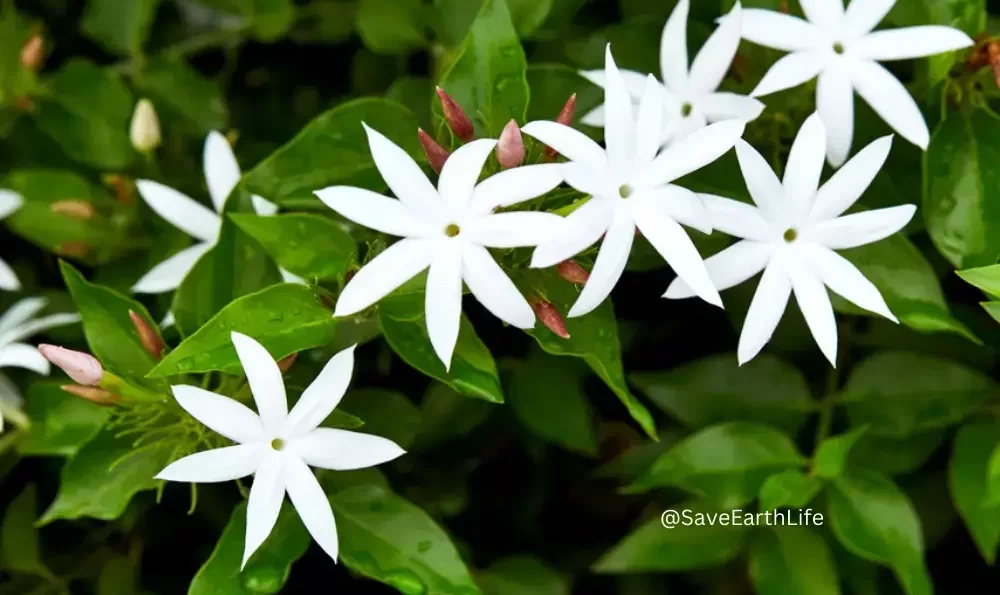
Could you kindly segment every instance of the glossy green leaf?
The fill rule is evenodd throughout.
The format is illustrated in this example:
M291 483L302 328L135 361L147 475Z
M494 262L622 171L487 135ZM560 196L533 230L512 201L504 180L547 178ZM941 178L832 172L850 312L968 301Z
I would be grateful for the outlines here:
M110 416L111 410L65 392L59 386L63 383L51 382L34 382L29 390L25 402L26 414L31 422L26 435L17 445L18 451L25 456L73 456L98 433Z
M225 98L219 85L214 81L203 76L183 60L162 56L155 56L148 59L134 78L136 86L153 101L158 112L175 114L195 126L196 130L203 133L213 130L223 130L228 126L229 114Z
M998 543L1000 545L1000 502L987 507L989 467L990 458L1000 444L1000 427L995 423L981 422L963 426L956 435L949 470L949 487L954 504L985 561L991 565L995 564Z
M416 117L420 126L427 131L433 131L431 105L429 99L433 93L433 84L429 78L421 76L411 76L405 75L397 78L385 93L386 98L406 106Z
M577 122L590 111L603 102L603 90L580 75L578 71L561 64L530 64L527 70L527 78L531 91L531 99L526 120L554 120L572 95L577 95L573 122Z
M355 416L364 422L362 432L387 438L407 450L413 442L421 426L420 410L403 394L393 390L369 388L348 391L337 409Z
M357 29L366 46L373 51L383 53L406 53L423 47L426 43L425 32L427 11L424 3L419 0L360 0L357 17Z
M54 579L49 569L43 564L39 540L38 531L34 524L37 515L36 506L37 493L34 484L29 484L10 502L3 516L3 521L0 525L0 569Z
M528 556L517 556L500 559L487 569L477 574L476 579L483 591L484 595L507 595L515 593L519 595L569 595L571 586L568 576L553 569L540 559Z
M318 215L302 213L295 213L268 217L246 214L234 214L229 216L237 226L260 243L282 268L306 279L341 280L348 267L353 264L356 256L356 241L339 225L331 219Z
M878 470L888 475L898 475L913 472L926 463L945 440L946 434L943 428L916 433L901 437L879 435L870 430L858 439L849 452L850 465Z
M987 462L987 477L986 494L983 500L983 505L989 507L1000 506L1000 447L996 447L993 451Z
M788 469L769 476L761 486L759 494L759 510L775 510L782 507L793 508L804 508L819 492L824 487L820 479L799 469Z
M986 29L988 16L986 8L987 3L982 0L952 0L945 2L933 0L898 0L883 21L883 25L914 26L937 24L957 28L974 38ZM966 49L928 56L928 76L931 86L939 83L945 79L954 65L962 60L967 53Z
M454 46L461 43L483 4L483 0L434 0L435 18L438 34L446 44ZM506 0L516 32L523 38L529 37L540 27L556 5L567 2L567 0Z
M87 8L81 20L81 28L86 35L96 41L109 51L134 55L139 54L148 36L160 0L132 0L124 3L117 0L87 0Z
M988 265L990 266L979 267L958 271L957 274L968 283L980 289L984 292L995 297L1000 297L1000 265Z
M813 468L820 477L833 478L840 476L844 471L848 463L848 458L852 448L868 429L865 425L847 433L825 439L820 444L814 456Z
M760 595L837 595L841 593L836 568L830 551L823 539L814 529L802 526L768 528L756 533L750 544L749 572L756 591Z
M249 8L248 12L253 21L253 31L256 37L262 41L268 42L277 40L284 36L294 23L296 15L296 8L293 0L245 0Z
M36 74L30 70L22 67L20 60L20 51L26 41L35 33L25 15L19 13L12 0L6 0L0 6L0 56L0 106L12 102L17 98L31 94L36 90L38 83Z
M459 438L471 432L484 423L491 413L497 409L494 404L480 400L465 398L446 384L435 382L428 388L420 405L421 426L414 443L414 450L426 450Z

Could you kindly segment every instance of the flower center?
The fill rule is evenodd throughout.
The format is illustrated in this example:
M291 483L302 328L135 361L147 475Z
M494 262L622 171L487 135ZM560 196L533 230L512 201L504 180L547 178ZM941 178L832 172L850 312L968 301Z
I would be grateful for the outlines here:
M271 447L276 451L282 451L285 446L285 441L279 438L276 438L271 441Z
M619 194L622 199L628 199L632 195L633 191L632 187L628 184L624 184L619 187Z
M835 44L834 42L833 48L834 52L838 54L843 54L845 51L844 45L840 42L836 42Z
M460 228L456 223L451 223L445 227L445 234L449 237L457 237L460 233Z
M783 235L783 239L788 243L792 243L797 239L798 233L794 228L790 228L785 231Z
M681 110L682 117L686 117L690 116L693 110L693 105L689 102L687 102L682 105Z

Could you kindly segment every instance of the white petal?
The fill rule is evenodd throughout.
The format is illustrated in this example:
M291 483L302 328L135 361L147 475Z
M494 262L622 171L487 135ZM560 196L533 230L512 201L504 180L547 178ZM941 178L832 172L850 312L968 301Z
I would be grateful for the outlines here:
M892 143L891 135L876 140L864 148L833 175L818 191L809 219L812 224L838 217L858 200L873 181L888 157Z
M688 189L674 185L667 185L656 189L642 192L640 196L634 197L640 200L648 200L656 203L656 208L672 219L683 225L696 229L706 234L710 234L713 229L710 215L701 197Z
M629 91L630 95L637 99L644 93L646 74L625 69L619 69L620 74L626 85ZM581 71L579 74L601 88L606 88L606 72L603 68L599 70Z
M825 127L817 112L806 119L793 142L785 169L783 184L786 200L786 209L791 209L795 215L795 221L806 217L810 211L817 192L825 161L827 147Z
M613 214L612 200L592 198L564 218L551 240L541 245L534 251L530 266L534 268L547 268L574 256L594 244L609 227Z
M522 166L500 172L486 179L475 188L470 208L470 213L487 214L499 207L508 207L544 195L559 186L563 180L560 164L539 164Z
M189 272L206 252L212 248L211 244L202 241L173 255L155 266L136 282L132 288L132 292L149 294L162 293L172 291L178 287Z
M469 289L479 302L496 317L507 323L522 329L529 329L534 326L535 316L531 307L518 289L485 248L478 246L468 246L462 255L462 276Z
M688 86L688 62L686 29L689 15L689 0L680 0L672 12L666 23L661 36L660 57L661 71L665 85L675 92L685 92Z
M400 200L392 199L368 190L345 186L334 186L313 192L317 197L330 208L347 219L374 230L391 235L403 237L424 237L441 232L440 224L428 217L425 213L416 211Z
M610 44L606 46L605 67L606 71L605 104L606 113L605 142L607 149L607 157L613 172L627 171L631 166L635 157L637 132L632 100L627 88L618 70L611 52Z
M599 128L604 127L606 122L604 105L602 104L593 109L583 116L579 123L586 125Z
M0 289L8 291L17 291L22 287L16 275L11 267L2 259L0 259Z
M351 315L367 308L421 272L429 266L437 242L430 240L404 239L390 246L359 270L346 286L339 297L335 307L335 316L339 317Z
M854 44L851 49L863 58L877 61L902 60L929 56L972 46L975 42L962 31L951 27L930 25L877 31L865 36Z
M308 282L304 279L282 268L283 269L279 269L282 279L286 283L292 283L302 285L308 285Z
M243 444L215 449L196 453L173 462L156 475L155 479L170 481L194 483L213 483L229 481L248 476L256 471L268 447L263 444Z
M738 347L738 363L742 365L753 359L770 340L785 310L791 291L791 284L779 259L773 259L765 269L748 311L742 330Z
M635 163L647 163L655 157L661 145L661 135L664 112L662 87L653 75L649 75L644 93L640 103L637 119L636 146Z
M404 450L391 440L378 436L339 429L325 428L318 429L292 443L291 448L307 464L313 467L342 471L354 470L376 466L393 460L404 454Z
M136 186L144 201L159 215L175 227L204 242L214 243L217 238L221 225L221 220L217 214L186 195L162 184L149 180L137 180Z
M264 427L258 415L240 402L197 387L184 385L173 385L171 389L179 405L201 423L217 433L237 443L248 443L260 440L264 434Z
M585 194L596 196L613 197L617 198L620 186L616 185L617 180L609 173L605 167L596 167L580 162L568 162L556 164L567 185Z
M825 126L827 145L827 156L832 166L837 167L841 166L849 156L853 138L854 122L854 91L847 65L841 63L833 65L818 75L817 87L817 110Z
M721 297L710 279L703 260L691 240L680 225L656 207L656 203L649 201L640 201L632 208L636 224L645 237L674 270L696 293L700 297L711 304L722 307Z
M256 404L261 423L267 431L278 432L284 429L288 414L287 399L281 371L268 351L259 343L247 335L232 331L231 338L244 371Z
M705 267L715 287L720 291L740 284L757 274L766 266L773 252L772 244L743 240L730 246L705 260ZM669 287L663 297L671 299L680 299L694 297L695 293L682 279L676 278Z
M742 31L743 38L757 44L776 49L791 52L803 50L817 46L824 38L820 28L800 18L769 10L747 8L742 11L743 26Z
M713 195L699 194L709 214L713 229L736 237L766 242L772 240L776 235L757 207L738 201Z
M803 247L810 267L824 284L834 292L861 308L885 317L894 322L899 322L889 309L878 289L849 261L833 251L815 244L808 244Z
M708 124L706 116L697 108L695 104L691 104L693 110L686 116L668 116L667 122L663 127L661 137L661 141L664 146L670 147L677 143L686 139L691 135L705 128ZM684 104L680 104L679 109L683 109Z
M726 18L722 19L719 25L702 47L692 63L690 75L690 85L692 93L705 94L713 92L718 88L729 69L736 54L740 42L743 24L741 7L738 1Z
M580 295L567 314L571 318L585 315L597 308L610 294L624 271L633 242L635 233L635 225L627 209L616 209L589 277Z
M756 97L763 96L800 85L816 77L825 65L818 52L812 51L801 51L789 54L778 60L767 72L750 95Z
M893 6L897 0L869 0L856 2L852 0L846 8L844 25L846 35L853 39L862 36L873 30L882 20Z
M733 119L748 121L756 119L763 112L765 105L760 101L754 98L729 92L716 92L703 97L699 102L698 108L703 112L709 122L715 122Z
M439 250L431 261L426 284L425 301L426 325L431 344L446 369L450 369L453 352L458 338L462 309L462 283L461 266L462 250L457 246Z
M444 203L436 190L418 165L409 154L379 132L362 123L367 134L372 157L378 170L394 195L412 211L423 215L425 219L432 220L443 219L447 217Z
M790 268L789 275L796 300L814 339L822 352L832 365L836 367L838 337L834 312L826 288L817 276L799 263Z
M276 452L269 452L262 460L255 474L248 501L245 546L241 570L254 552L260 547L270 534L277 520L284 497L285 488L282 470L282 455Z
M8 308L0 317L0 337L1 337L26 322L33 317L44 308L47 302L45 298L37 297L32 298L25 298L20 300Z
M884 239L905 227L916 212L916 205L901 205L847 215L813 225L803 232L804 236L833 250L846 249L864 245Z
M340 351L327 362L319 374L305 390L289 414L287 420L287 433L291 436L300 436L311 431L321 424L338 405L346 391L352 376L354 364L354 349L353 345Z
M316 543L336 562L339 548L337 530L331 505L319 482L304 462L290 455L286 461L283 471L286 488L290 499L303 523Z
M212 201L216 211L221 213L227 198L238 183L242 175L241 171L231 147L226 138L217 131L211 131L206 138L203 154L203 164L206 181Z
M907 90L891 73L878 63L873 62L859 61L852 66L851 75L854 87L860 96L897 132L912 143L925 150L929 142L929 130L919 109Z
M28 322L6 333L0 333L0 344L18 341L53 328L70 324L74 324L81 321L81 316L77 313L59 313L42 317Z
M724 154L733 148L742 135L746 124L738 120L730 120L712 124L697 131L682 139L675 141L658 155L655 160L638 175L634 182L637 188L642 189L651 188L665 184L697 170L717 160Z
M4 189L0 189L0 219L3 219L18 210L23 204L23 198L17 193L13 191Z
M531 211L501 213L480 217L462 226L462 234L475 244L494 248L511 248L536 246L551 238L556 230L563 222L562 218L551 213Z
M774 225L785 225L789 219L784 207L786 203L784 187L767 162L752 146L743 141L739 141L736 146L737 155L742 174L751 197L760 210L763 217Z
M479 139L462 146L449 156L444 165L438 181L438 191L441 197L455 213L461 213L465 211L486 161L497 144L497 140L489 139Z
M522 132L534 138L553 149L571 161L580 162L599 167L606 167L607 159L604 149L589 137L575 129L556 122L540 120L528 123L522 128Z
M251 200L254 210L258 215L265 216L272 216L278 213L279 209L278 205L269 201L258 195L252 195Z
M0 368L7 367L17 367L27 369L43 375L48 375L50 370L50 364L41 354L37 348L31 345L20 343L13 343L0 347Z
M800 0L801 6L809 22L815 25L824 31L835 33L841 24L844 16L844 6L842 0Z

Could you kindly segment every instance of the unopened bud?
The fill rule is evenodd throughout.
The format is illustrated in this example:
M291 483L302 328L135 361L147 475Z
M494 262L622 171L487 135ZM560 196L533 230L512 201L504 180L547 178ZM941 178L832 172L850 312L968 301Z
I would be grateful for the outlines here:
M572 126L575 115L576 102L577 96L574 92L569 98L556 118L556 122L565 126ZM558 153L550 147L546 146L544 152L545 156L549 159L553 159L557 157Z
M43 35L36 33L22 46L20 53L20 63L23 68L32 72L37 72L43 63L45 46Z
M161 357L164 346L162 339L154 326L147 321L144 317L132 310L129 310L129 315L137 334L144 349L153 359L158 361Z
M497 148L497 156L499 164L505 169L507 169L519 166L524 161L525 155L525 148L522 136L516 121L512 119L504 128L498 141Z
M1000 87L1000 43L992 42L986 46L987 60L992 69L993 75L997 86Z
M120 397L104 389L96 387L76 385L63 385L59 388L68 393L82 398L99 405L108 406L112 405L118 401Z
M134 148L141 153L148 153L155 150L161 144L161 134L159 120L152 102L145 98L139 100L135 107L130 126L130 139Z
M445 121L457 137L463 141L468 142L474 139L474 126L462 108L441 88L437 86L436 91L440 101Z
M102 176L102 180L114 193L116 199L119 203L126 204L131 204L134 200L135 188L134 183L127 178L117 174L106 174Z
M443 147L421 128L418 128L417 134L420 143L428 159L428 163L435 172L440 174L447 159L451 153Z
M96 215L96 211L93 205L89 201L72 199L68 200L58 201L50 205L51 212L77 219L86 220L92 219Z
M790 11L789 4L788 0L780 0L779 5L779 10L780 12L785 14L789 14Z
M58 255L71 258L77 258L79 259L86 258L91 251L91 246L85 242L81 241L68 241L60 244L55 247L55 251Z
M591 274L574 260L567 260L558 264L556 268L559 275L565 280L571 283L582 285L587 283Z
M103 369L99 361L91 355L87 353L68 349L53 345L43 344L38 347L40 352L47 360L61 369L73 380L79 384L87 386L94 386L99 383L103 375Z
M277 365L282 374L286 373L294 364L297 358L298 353L294 353L290 355L283 358L277 362Z
M565 339L569 339L570 335L567 330L564 320L559 312L553 304L537 296L533 296L529 301L537 317L548 329L561 338Z

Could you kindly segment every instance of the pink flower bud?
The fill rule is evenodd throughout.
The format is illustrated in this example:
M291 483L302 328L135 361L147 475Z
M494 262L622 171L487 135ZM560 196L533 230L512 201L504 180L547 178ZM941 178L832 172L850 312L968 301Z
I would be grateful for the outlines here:
M129 315L137 334L144 349L153 359L158 361L161 357L164 346L162 339L156 330L144 317L129 309Z
M97 387L74 385L63 385L59 388L68 393L77 396L97 404L107 406L114 404L120 399L120 397L106 390Z
M26 70L34 72L39 71L44 59L45 45L43 35L35 33L22 47L19 56L22 67Z
M556 268L559 275L565 280L571 283L582 285L586 283L589 279L590 273L574 260L567 260L558 264Z
M576 94L574 93L569 98L561 110L556 119L557 122L566 126L572 126L575 114ZM555 159L558 154L555 150L550 147L546 147L544 152L546 157L550 159Z
M538 319L551 331L556 335L563 339L569 339L570 335L567 330L564 320L559 312L553 304L537 296L532 296L529 301Z
M99 361L90 354L53 345L41 344L38 348L42 355L49 361L64 371L73 381L86 386L94 386L99 383L103 375L103 369Z
M276 363L278 367L282 373L286 373L294 364L298 356L298 353L294 353L290 355L283 358Z
M441 104L444 117L447 123L456 136L460 138L463 142L468 142L474 139L474 128L472 123L462 108L441 88L437 86L436 91Z
M504 128L500 136L497 147L497 155L499 164L505 169L507 169L519 166L524 161L525 155L525 148L520 130L515 120L512 119Z
M417 134L420 143L428 159L428 163L436 173L440 174L447 159L451 153L439 144L428 134L422 129L418 128Z

